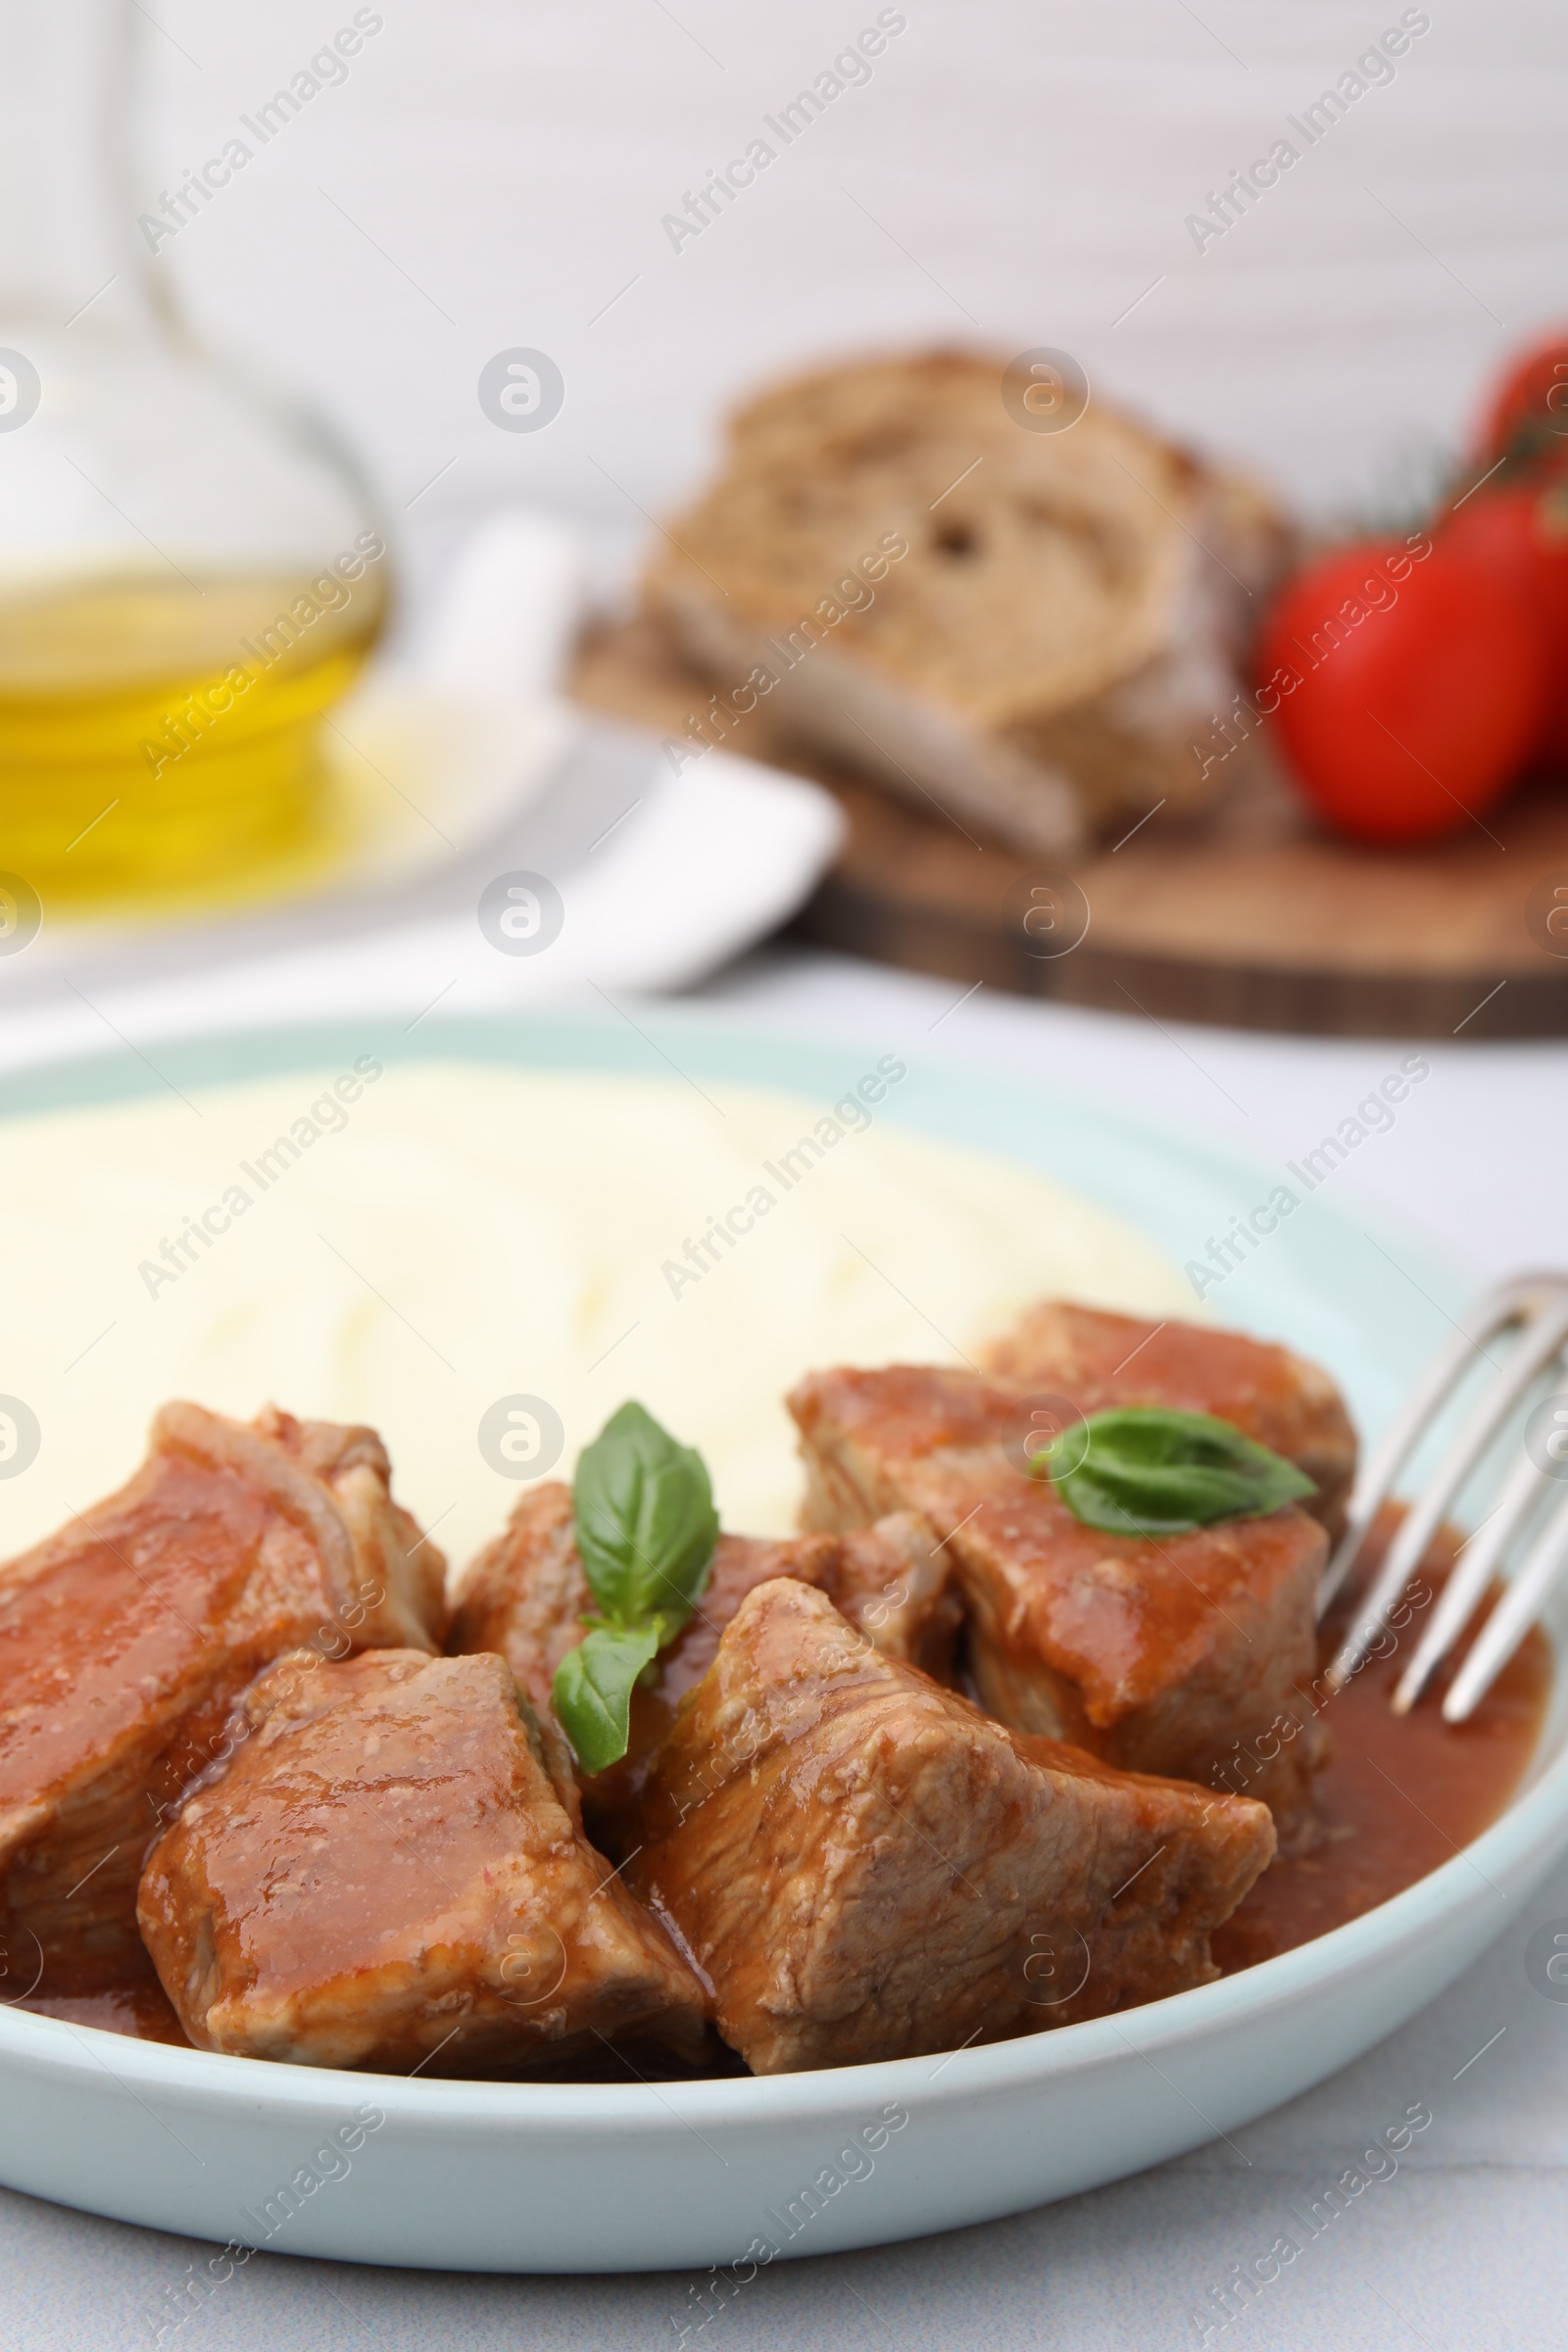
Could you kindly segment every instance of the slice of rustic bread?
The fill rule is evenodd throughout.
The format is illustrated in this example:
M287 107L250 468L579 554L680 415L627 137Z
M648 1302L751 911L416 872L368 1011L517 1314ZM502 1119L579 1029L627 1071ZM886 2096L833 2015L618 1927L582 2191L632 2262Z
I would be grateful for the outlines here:
M1066 431L1029 430L1003 401L1004 362L952 350L839 367L772 389L733 417L722 474L696 506L673 520L644 581L648 601L721 689L717 724L766 694L800 738L1029 852L1061 853L1166 801L1174 810L1200 807L1211 793L1196 751L1235 694L1234 662L1263 586L1283 562L1287 535L1265 497L1239 477L1217 472L1096 399Z

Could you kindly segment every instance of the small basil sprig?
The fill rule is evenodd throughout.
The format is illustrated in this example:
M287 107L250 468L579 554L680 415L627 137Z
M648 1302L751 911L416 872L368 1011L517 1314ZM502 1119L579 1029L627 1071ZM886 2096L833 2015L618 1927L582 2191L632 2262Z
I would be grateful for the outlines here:
M600 1613L584 1619L586 1638L561 1661L552 1685L555 1708L585 1770L599 1772L627 1752L631 1693L639 1676L685 1625L706 1582L719 1531L709 1475L699 1453L679 1445L636 1402L624 1403L580 1456L573 1487L575 1539L583 1569Z
M1102 1531L1135 1536L1177 1536L1225 1519L1265 1515L1314 1492L1314 1483L1288 1461L1222 1420L1203 1414L1156 1407L1127 1407L1102 1411L1071 1427L1036 1458L1070 1510L1081 1522Z

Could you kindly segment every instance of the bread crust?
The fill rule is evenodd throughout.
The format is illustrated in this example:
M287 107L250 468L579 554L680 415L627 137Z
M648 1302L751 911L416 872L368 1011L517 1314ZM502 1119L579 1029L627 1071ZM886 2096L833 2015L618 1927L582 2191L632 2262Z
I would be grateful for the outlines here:
M872 774L928 810L933 796L952 812L1029 852L1065 853L1157 802L1190 813L1213 797L1194 745L1229 706L1257 593L1281 569L1289 548L1285 523L1260 489L1211 466L1095 398L1069 431L1029 432L1004 407L1002 359L940 349L838 367L778 385L735 415L719 478L671 525L645 576L645 598L692 661L736 690L749 681L800 739Z

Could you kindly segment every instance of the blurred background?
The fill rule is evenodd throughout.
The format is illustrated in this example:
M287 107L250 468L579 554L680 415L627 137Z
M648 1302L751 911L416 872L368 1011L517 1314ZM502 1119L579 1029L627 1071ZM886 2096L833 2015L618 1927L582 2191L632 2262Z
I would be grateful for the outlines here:
M1126 1086L1193 1119L1293 1146L1302 1089L1330 1122L1408 1036L1470 1059L1364 1176L1482 1256L1479 1176L1445 1197L1434 1173L1506 1119L1541 1142L1517 1172L1547 1235L1548 1054L1568 1028L1568 513L1564 510L1568 22L1535 0L1483 9L1184 0L744 10L725 0L598 0L580 7L215 6L190 0L0 0L0 1060L13 1065L169 1032L371 1007L451 1012L691 990L742 1016L909 1022L939 1045ZM1190 576L1171 607L1184 627L1225 573L1250 601L1222 652L1206 639L1160 751L1172 783L1131 781L1089 822L1025 824L884 738L860 764L808 723L699 727L735 675L638 602L638 578L722 473L725 420L760 388L844 360L978 354L987 434L1004 434L1003 369L1050 351L1090 389L1092 429L1124 412ZM1324 672L1367 741L1310 723L1319 680L1267 725L1258 650L1316 642L1317 617L1402 535L1442 527L1442 555ZM1253 480L1268 557L1250 568L1159 479ZM1088 448L1089 429L1010 438L1032 466ZM953 668L997 638L996 609L952 630ZM1356 663L1392 664L1396 724ZM1039 620L1025 573L1004 616ZM1524 407L1496 404L1529 354Z
M388 4L383 30L156 257L206 330L268 378L300 386L363 453L412 546L422 550L498 499L522 496L590 522L616 548L701 480L724 410L761 379L826 355L934 341L1068 348L1096 382L1200 445L1250 460L1315 514L1399 499L1461 442L1495 361L1562 312L1568 22L1539 0L1433 10L1430 29L1247 218L1198 251L1185 221L1401 17L1336 0L1135 0L908 6L906 27L718 220L673 250L662 223L878 15L815 0L779 12L696 0L514 8L474 0L438 11ZM260 13L163 0L138 24L147 108L137 190L149 204L211 154L355 15L290 0ZM536 345L558 361L567 399L548 434L503 434L480 413L474 383L492 354Z

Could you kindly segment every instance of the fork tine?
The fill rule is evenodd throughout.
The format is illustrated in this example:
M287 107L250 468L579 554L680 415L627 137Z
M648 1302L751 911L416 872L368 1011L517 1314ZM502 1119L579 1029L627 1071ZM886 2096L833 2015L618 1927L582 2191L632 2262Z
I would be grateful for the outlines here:
M1321 1618L1359 1556L1380 1509L1390 1496L1396 1477L1435 1414L1487 1342L1528 1313L1536 1285L1524 1281L1510 1284L1484 1298L1427 1367L1357 1482L1347 1530L1320 1583L1316 1614Z
M1494 1510L1470 1538L1441 1592L1421 1641L1395 1692L1392 1703L1396 1713L1405 1713L1417 1702L1433 1672L1448 1652L1484 1595L1493 1575L1537 1499L1547 1476L1525 1454L1515 1465Z
M1465 1721L1512 1656L1539 1614L1544 1601L1568 1567L1568 1499L1566 1495L1544 1526L1501 1596L1445 1698L1443 1716L1452 1725Z
M1457 1335L1430 1365L1359 1478L1346 1532L1323 1576L1317 1597L1317 1614L1320 1620L1358 1558L1380 1509L1390 1496L1397 1474L1430 1420L1474 1358L1478 1347L1503 1327L1506 1318L1499 1316L1472 1340L1469 1334Z
M1403 1522L1381 1573L1326 1676L1331 1690L1341 1689L1361 1666L1415 1568L1424 1556L1446 1512L1512 1407L1568 1337L1568 1298L1559 1298L1555 1307L1531 1324L1504 1369L1483 1394L1436 1477Z

